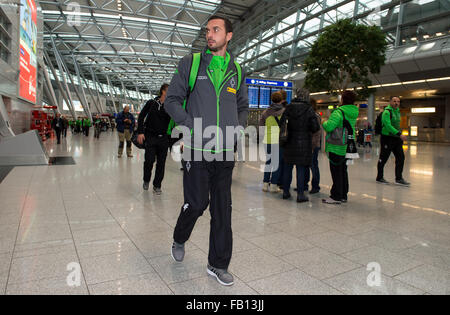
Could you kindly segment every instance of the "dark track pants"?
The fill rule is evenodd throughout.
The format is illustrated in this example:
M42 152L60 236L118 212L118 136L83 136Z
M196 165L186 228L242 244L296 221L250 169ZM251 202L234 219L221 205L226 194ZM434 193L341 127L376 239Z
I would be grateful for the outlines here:
M185 243L189 238L197 220L203 213L210 203L211 224L210 231L209 252L208 261L211 266L221 269L227 269L231 259L233 242L232 236L231 219L232 206L231 193L232 174L234 166L234 162L225 161L221 162L216 161L210 162L187 162L183 161L184 173L183 179L184 193L184 203L174 231L174 241L181 244Z
M156 160L156 167L155 174L153 182L153 186L157 188L161 188L161 184L163 180L165 171L165 166L168 150L169 144L169 140L166 136L160 137L156 137L148 136L148 140L146 142L145 154L144 171L144 182L150 182L153 166Z
M56 127L55 131L57 139L57 144L60 144L61 136L61 129L57 128Z
M380 155L377 167L378 172L377 176L377 180L381 180L384 176L384 167L389 158L391 153L393 153L395 157L395 172L396 180L400 180L404 177L402 176L404 165L405 157L403 149L403 142L400 138L396 137L384 136L382 134L380 141L380 146L381 148Z
M347 167L346 160L345 156L341 156L330 152L329 154L330 166L330 170L332 178L333 183L330 196L332 199L338 201L347 200L347 196L349 189L348 172Z

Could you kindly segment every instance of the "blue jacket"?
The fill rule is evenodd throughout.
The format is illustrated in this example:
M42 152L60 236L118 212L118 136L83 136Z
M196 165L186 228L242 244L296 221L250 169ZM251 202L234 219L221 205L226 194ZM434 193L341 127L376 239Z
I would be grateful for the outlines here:
M121 133L123 133L125 129L125 122L124 124L125 115L123 111L119 113L116 118L117 127L117 131ZM135 124L135 119L133 115L134 114L128 113L129 119L131 119L132 123L131 124L129 127L130 132L133 132Z

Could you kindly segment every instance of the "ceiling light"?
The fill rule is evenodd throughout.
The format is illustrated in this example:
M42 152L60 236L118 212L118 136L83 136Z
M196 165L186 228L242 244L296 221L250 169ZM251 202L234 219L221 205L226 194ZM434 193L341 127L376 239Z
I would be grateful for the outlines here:
M411 108L411 113L435 113L436 111L436 107L429 107L425 108Z

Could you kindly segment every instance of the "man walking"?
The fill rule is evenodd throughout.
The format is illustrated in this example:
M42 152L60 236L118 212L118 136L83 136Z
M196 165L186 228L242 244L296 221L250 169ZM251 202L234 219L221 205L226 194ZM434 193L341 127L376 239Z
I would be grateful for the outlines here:
M62 118L60 113L56 113L56 116L54 120L53 118L52 124L52 128L55 130L57 138L57 144L60 144L61 136L61 132L63 131L64 127L64 122Z
M406 136L402 135L400 128L400 98L396 96L390 97L390 105L386 107L382 115L382 129L380 141L380 146L381 148L380 155L377 167L378 172L376 180L378 183L389 184L389 182L384 179L384 167L389 158L391 152L395 155L395 184L403 186L408 186L411 184L405 180L402 175L403 171L405 157L403 149L403 141L407 140Z
M102 121L99 116L98 114L97 114L94 119L94 138L99 139L102 128Z
M127 144L127 157L133 157L132 152L132 144L131 139L132 133L134 129L135 123L135 119L133 115L129 112L130 108L129 106L125 106L123 112L118 114L116 120L117 126L117 130L119 134L119 142L118 157L121 158L123 153L124 143L126 140Z
M174 232L174 240L171 253L175 261L182 262L185 254L184 245L189 238L196 222L210 203L211 221L207 273L213 276L223 285L232 285L234 280L228 269L232 254L232 245L231 212L232 208L231 193L232 174L234 166L234 149L238 135L229 136L227 130L241 130L246 123L248 114L248 101L247 90L240 66L234 60L233 56L227 52L227 46L233 35L231 22L224 17L214 16L208 20L206 28L207 47L202 51L195 85L191 89L189 80L192 66L197 55L188 55L181 60L170 85L165 105L166 110L178 126L191 131L183 134L184 143L183 162L184 174L183 178L184 202ZM187 99L185 110L183 108L183 101ZM200 152L202 158L197 158ZM193 161L192 156L196 157Z
M169 138L167 134L167 131L170 120L170 116L165 112L164 105L169 85L167 84L163 84L160 89L159 97L153 100L148 101L140 113L138 119L138 142L141 144L145 142L145 154L143 186L143 190L148 190L153 167L156 159L156 170L153 185L153 192L158 195L161 194L161 185L164 177L165 165L169 144Z

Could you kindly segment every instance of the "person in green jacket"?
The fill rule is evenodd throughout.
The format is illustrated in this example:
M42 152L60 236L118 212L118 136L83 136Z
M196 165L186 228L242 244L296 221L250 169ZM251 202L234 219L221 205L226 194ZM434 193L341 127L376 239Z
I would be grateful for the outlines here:
M209 206L211 221L207 273L216 278L220 284L228 286L234 284L234 277L228 270L232 255L233 242L231 212L232 214L232 196L231 189L234 164L234 148L239 134L227 135L227 130L242 131L246 125L248 113L248 95L244 75L239 78L239 66L227 49L228 43L233 37L233 27L231 21L224 17L212 16L208 21L205 29L207 46L201 54L201 60L194 89L190 91L189 81L191 66L194 59L193 55L188 55L181 59L170 84L164 105L165 109L179 128L184 129L183 167L184 171L183 180L184 202L174 230L171 256L177 262L182 262L185 255L185 244L189 239L198 219ZM211 129L217 130L216 136L208 133ZM185 109L182 103L187 99Z
M403 141L406 141L406 136L402 135L400 127L400 98L396 96L390 97L390 105L386 107L382 115L382 130L380 140L380 147L381 147L379 160L377 166L378 175L376 179L377 183L388 184L390 183L384 179L384 167L392 151L395 157L395 182L397 185L408 186L411 184L404 180L402 175L403 171L405 157L403 149Z
M99 139L101 131L102 125L102 121L99 116L98 114L97 114L94 119L94 138Z
M347 196L349 189L348 174L346 161L347 145L335 145L327 142L325 150L328 154L333 184L329 198L323 200L324 203L333 204L339 204L343 202L347 202ZM323 123L323 127L326 132L330 133L337 128L343 127L343 113L353 129L353 134L355 134L355 127L357 118L359 114L359 109L354 104L357 95L351 91L345 91L341 97L341 103L342 105L331 114L329 119Z
M86 117L83 121L83 130L86 137L90 136L89 135L89 130L91 126L91 120Z
M79 117L76 121L76 133L80 133L82 130L82 119L80 118Z

